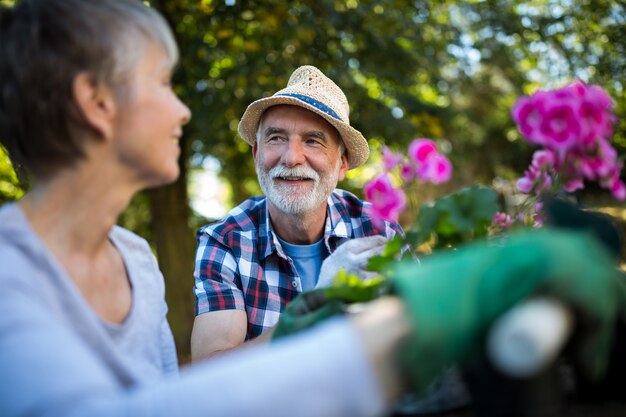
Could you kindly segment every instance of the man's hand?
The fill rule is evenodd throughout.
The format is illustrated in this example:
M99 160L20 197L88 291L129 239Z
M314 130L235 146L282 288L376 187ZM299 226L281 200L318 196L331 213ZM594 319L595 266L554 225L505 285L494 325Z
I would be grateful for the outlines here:
M413 325L413 336L402 360L416 390L422 389L447 367L454 363L468 363L482 352L485 337L491 325L500 315L520 302L534 295L543 295L559 300L574 312L577 326L574 350L580 370L589 378L600 377L605 371L616 318L626 310L626 289L610 258L597 241L587 234L560 232L545 230L509 236L503 245L481 243L468 246L455 252L433 255L420 266L413 264L399 264L393 279L394 290L404 301Z
M363 279L371 278L377 275L377 273L366 270L368 259L374 256L380 255L383 251L388 241L384 236L378 235L360 238L356 238L348 240L342 244L330 255L326 258L322 264L318 281L316 288L322 288L330 286L334 278L340 269L344 269L350 274L354 274Z

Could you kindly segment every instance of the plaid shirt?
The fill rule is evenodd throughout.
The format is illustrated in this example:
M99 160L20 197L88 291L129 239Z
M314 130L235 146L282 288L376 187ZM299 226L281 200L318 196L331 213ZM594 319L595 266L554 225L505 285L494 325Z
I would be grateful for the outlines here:
M195 262L195 278L196 314L214 311L233 309L246 310L248 322L246 339L254 338L275 325L288 302L302 292L301 282L293 262L284 252L272 228L265 195L247 200L229 212L223 221L202 227L197 233L198 245ZM362 201L347 191L337 189L329 196L324 239L327 248L331 254L342 240L375 235L384 235L389 239L403 231L399 225L386 222L384 230L378 228L371 222L371 204Z

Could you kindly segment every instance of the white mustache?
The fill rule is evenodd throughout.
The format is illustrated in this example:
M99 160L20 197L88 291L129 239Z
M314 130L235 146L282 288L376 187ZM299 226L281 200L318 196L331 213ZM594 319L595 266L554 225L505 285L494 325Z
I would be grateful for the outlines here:
M269 174L270 178L274 179L280 177L298 177L303 178L310 179L316 182L320 181L320 176L316 171L309 167L302 166L290 168L283 165L279 165L270 169Z

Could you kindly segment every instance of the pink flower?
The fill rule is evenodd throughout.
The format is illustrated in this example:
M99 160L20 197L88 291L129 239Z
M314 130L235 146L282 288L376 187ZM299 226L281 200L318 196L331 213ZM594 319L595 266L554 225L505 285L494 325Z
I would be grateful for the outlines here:
M583 178L571 178L563 185L563 189L567 192L573 192L580 189L584 188Z
M529 178L526 176L523 177L517 181L516 185L520 192L527 194L529 194L532 190L534 182L533 179Z
M542 142L547 148L563 152L575 147L580 144L581 130L580 120L578 116L578 108L577 103L573 103L569 101L546 99L545 108L539 128L539 134L542 138Z
M586 86L581 108L581 115L588 125L589 134L592 140L598 138L608 139L613 133L613 124L617 119L612 111L613 106L613 102L607 93L601 88L596 85Z
M535 169L539 170L543 170L554 169L557 164L557 159L555 155L552 151L548 150L538 150L533 154L533 158L531 164Z
M365 198L372 204L372 215L375 221L389 220L387 221L397 222L399 214L403 211L406 205L406 197L404 192L400 189L394 188L388 176L384 174L376 177L365 184L364 189Z
M553 171L548 167L544 166L539 168L532 163L525 172L525 176L517 181L517 188L522 192L527 194L533 192L539 194L551 188L553 183L552 176L549 174Z
M611 187L611 192L616 199L622 201L626 200L626 187L624 183L620 180L618 178L613 184Z
M403 158L402 154L397 153L392 151L389 147L383 145L382 152L383 164L385 172L389 172L393 170L396 166L402 162Z
M499 213L496 213L492 221L494 225L502 229L508 229L512 226L513 222L511 218L508 214L501 212L497 212Z
M539 127L542 121L541 108L541 98L542 92L539 92L530 97L521 97L513 106L511 115L513 120L518 124L518 127L523 136L531 143L542 144L542 138L539 134Z
M401 165L400 174L403 181L408 182L412 181L415 177L414 167L410 164L406 163Z
M612 133L612 125L616 119L611 110L613 104L610 98L603 89L597 86L588 86L579 80L560 89L549 91L540 90L529 97L522 97L517 101L512 110L512 117L525 139L530 143L542 145L562 153L570 149L580 149L591 146L599 138L608 138Z
M529 167L517 184L520 191L539 193L552 187L555 179L558 178L564 189L569 192L584 188L584 179L598 181L601 186L612 190L614 196L622 196L622 187L619 178L622 165L609 141L616 118L612 112L613 102L606 92L599 86L589 86L582 82L576 81L559 89L550 91L538 91L531 96L520 98L512 110L512 116L524 138L530 143L542 145L546 148L536 152Z
M452 173L452 165L448 158L436 151L430 154L424 165L422 170L419 173L421 179L432 182L434 184L439 184L444 183L450 180Z
M408 155L410 159L418 168L421 164L425 163L428 158L433 152L438 152L435 144L432 140L423 138L420 138L413 140L409 146Z

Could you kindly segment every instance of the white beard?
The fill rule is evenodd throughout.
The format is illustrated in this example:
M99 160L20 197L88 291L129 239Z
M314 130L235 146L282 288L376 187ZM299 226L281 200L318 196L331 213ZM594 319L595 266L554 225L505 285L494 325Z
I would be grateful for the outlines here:
M281 165L276 166L267 171L257 162L255 166L260 186L263 192L274 206L286 214L301 215L317 209L323 205L337 185L341 160L339 159L335 170L324 177L320 176L313 168L302 166L291 168ZM279 177L291 177L306 178L312 180L312 190L308 187L303 187L295 192L293 187L284 187L276 183L275 179Z

